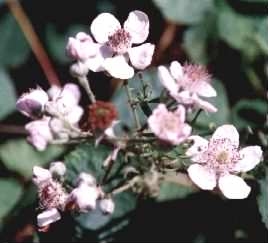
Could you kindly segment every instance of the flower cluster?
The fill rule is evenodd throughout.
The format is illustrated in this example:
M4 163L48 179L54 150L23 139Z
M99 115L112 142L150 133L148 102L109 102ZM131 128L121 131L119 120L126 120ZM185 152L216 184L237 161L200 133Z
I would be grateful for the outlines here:
M80 90L76 84L66 84L63 88L53 87L46 92L40 88L35 89L21 96L17 102L17 108L21 113L34 120L28 123L25 127L29 133L28 140L35 148L41 151L45 149L49 143L67 143L73 140L79 143L83 142L94 143L97 152L99 143L103 142L111 147L110 153L104 161L99 161L101 167L105 172L100 185L92 175L81 171L72 190L66 188L64 178L66 169L64 164L60 162L53 162L48 170L38 167L33 167L33 180L38 189L41 213L37 217L37 223L39 227L45 227L61 218L61 212L68 210L84 213L100 208L103 213L113 213L115 206L111 196L129 189L137 193L154 197L158 195L161 183L170 180L191 186L195 185L204 190L214 190L217 186L226 198L235 199L242 199L248 196L251 189L243 179L243 175L254 168L262 159L262 150L260 146L251 146L240 148L238 130L231 124L220 125L214 132L209 127L207 132L213 136L208 140L198 134L198 127L195 123L201 111L206 111L207 116L211 112L217 112L217 108L205 98L216 97L218 92L212 87L211 76L203 66L190 64L181 64L177 61L172 61L169 66L160 65L157 69L158 78L164 89L160 97L133 98L132 89L128 86L130 82L124 81L130 109L136 126L135 128L119 120L117 111L113 103L96 100L86 76L89 71L105 73L112 77L122 79L129 79L134 76L136 70L143 70L151 64L155 46L149 43L144 44L149 34L149 20L147 14L137 10L131 12L122 27L113 14L103 13L97 16L93 21L90 28L94 39L88 34L80 32L74 38L70 36L66 48L67 54L76 62L69 68L89 96L90 103L86 104L85 115L79 103L80 97ZM112 167L116 164L119 157L125 161L118 166L124 173L113 174L110 178L120 177L120 186L105 194L102 189L109 183L108 177L109 173L115 173ZM143 111L147 118L145 122L140 120L137 108ZM179 173L184 177L183 182L180 181ZM143 93L147 92L143 85ZM107 188L114 187L112 183ZM157 100L158 104L152 105Z
M33 169L33 183L38 187L39 205L39 209L43 211L37 215L37 224L41 231L46 231L51 223L53 223L61 219L61 214L59 213L67 210L71 211L86 212L95 210L98 202L100 210L105 214L109 214L113 212L115 207L111 198L107 197L100 187L98 186L95 178L90 174L83 172L78 176L75 188L69 192L63 187L63 182L66 169L65 164L59 161L57 162L52 162L50 166L49 170L36 166Z

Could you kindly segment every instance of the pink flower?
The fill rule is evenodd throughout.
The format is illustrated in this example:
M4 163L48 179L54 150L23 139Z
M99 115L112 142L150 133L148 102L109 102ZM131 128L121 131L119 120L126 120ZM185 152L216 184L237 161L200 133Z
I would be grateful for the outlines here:
M147 39L149 32L149 20L147 14L137 10L129 13L129 15L122 28L117 19L110 13L103 13L97 16L93 21L91 25L91 31L93 36L100 46L97 56L99 61L95 62L91 59L87 60L88 67L92 70L100 71L103 69L107 71L112 77L123 79L127 79L134 76L134 68L142 70L150 65L155 46L149 43L146 43L136 47L132 47L133 44L141 44ZM129 60L133 67L129 65Z
M44 110L45 105L48 101L48 96L46 92L40 88L35 89L29 91L29 92L24 94L20 97L16 103L16 106L19 111L26 116L34 119L39 118L41 117Z
M44 117L43 119L30 122L31 123L26 124L25 129L28 131L29 135L27 138L27 139L36 149L40 151L44 151L46 148L49 142L53 140L53 135L49 126L49 120L51 120L47 117Z
M194 164L188 168L188 174L195 184L204 190L213 190L217 185L225 197L232 199L241 199L246 198L249 194L251 189L240 176L234 175L240 172L246 172L254 168L262 159L262 149L258 146L250 146L240 149L239 146L239 135L236 129L233 125L221 125L214 133L209 141L199 136L192 136L190 137L195 143L187 150L186 155L190 156Z
M148 123L150 128L156 136L163 140L170 142L172 144L176 145L181 143L190 135L191 131L191 127L187 124L185 122L185 110L183 106L178 106L177 110L175 112L171 112L167 110L166 106L163 104L159 104L154 110L152 114L148 119Z
M202 66L198 65L193 65L187 64L183 66L177 61L173 61L168 69L163 66L158 66L158 72L160 80L169 92L172 97L180 103L187 105L196 107L201 108L209 112L216 112L218 109L208 102L199 97L212 97L216 96L216 91L210 84L211 77L207 72Z

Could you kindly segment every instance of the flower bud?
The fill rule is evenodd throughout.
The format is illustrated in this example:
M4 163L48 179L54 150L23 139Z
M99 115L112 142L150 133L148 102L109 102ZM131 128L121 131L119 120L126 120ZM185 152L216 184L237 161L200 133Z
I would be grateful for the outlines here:
M88 65L85 63L81 62L77 62L73 64L72 64L70 68L70 72L73 77L78 78L80 77L84 77L88 74L89 70Z
M39 186L44 183L50 181L52 177L50 171L46 169L42 169L44 168L38 166L34 166L33 169L33 179L32 179L35 185L38 186Z
M83 172L81 173L80 173L77 179L76 183L79 187L81 184L85 184L92 187L95 187L97 184L95 177L88 173Z
M115 206L115 205L112 199L110 198L103 198L105 199L101 199L99 203L100 208L104 215L105 214L112 214L114 212Z
M64 176L64 175L66 172L66 167L64 163L60 161L56 161L58 162L53 162L50 164L49 171L50 171L52 175L60 176L60 177Z
M88 186L87 184L83 183L76 188L74 189L73 190L69 196L69 198L67 204L74 204L75 208L79 211L82 212L86 212L90 210L92 210L96 208L96 200L98 199L99 195L99 191L97 187Z
M27 139L37 150L42 151L46 149L47 145L53 138L49 125L49 118L44 118L44 119L31 122L27 124L26 123L25 129L28 131L29 135L27 138Z
M30 92L24 94L20 97L16 103L16 108L23 114L28 117L35 118L33 119L40 118L44 110L44 107L45 105L48 101L48 96L46 92L40 88L36 88L38 89L31 90Z
M55 222L61 219L61 217L57 209L55 208L51 208L53 209L49 209L39 214L38 213L37 220L37 224L39 227L43 227Z

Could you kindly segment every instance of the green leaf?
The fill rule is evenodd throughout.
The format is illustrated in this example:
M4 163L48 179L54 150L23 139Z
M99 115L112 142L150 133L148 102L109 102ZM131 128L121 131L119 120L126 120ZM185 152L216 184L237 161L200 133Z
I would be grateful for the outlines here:
M0 179L0 223L4 222L3 221L3 219L10 211L15 205L22 195L23 191L23 189L21 185L16 180L12 179Z
M2 69L0 69L0 114L0 120L4 119L5 117L15 110L16 96L14 88L11 80L7 73ZM1 34L0 37L1 39ZM1 49L1 44L0 47ZM1 57L1 53L0 55Z
M1 45L0 46L0 65L3 66L17 66L23 63L27 57L30 52L30 49L28 44L24 36L14 18L11 14L6 14L1 18L0 23L0 31L1 29L0 41Z
M262 217L262 221L263 221L267 229L268 229L268 186L267 188L268 182L268 169L266 169L266 178L260 181L260 192L257 198L258 206L259 206L259 210L260 212Z
M163 182L160 187L160 190L159 195L156 200L159 202L162 202L170 200L180 199L184 198L193 193L193 191L190 187L180 186L174 183L168 182Z
M218 27L219 33L220 38L230 45L232 47L242 52L243 55L250 61L254 60L257 56L263 53L263 51L260 42L264 42L263 36L267 36L264 38L267 39L268 32L267 28L261 31L266 32L259 35L259 29L262 24L267 26L267 18L254 16L255 17L250 17L239 14L233 11L230 7L225 4L221 4L219 11Z
M203 111L199 116L196 122L197 125L203 127L207 127L209 123L213 123L217 125L217 126L225 124L229 122L230 120L230 108L228 100L228 98L225 87L223 85L220 81L215 79L212 83L213 87L215 88L217 92L217 96L216 97L208 98L207 101L217 107L218 111L214 113L210 113L206 114L207 113Z
M98 230L98 238L100 239L108 237L120 230L127 224L129 219L128 214L135 209L136 205L136 197L132 193L124 192L117 195L113 198L115 205L115 210L113 214L107 215L103 215L99 208L95 209L95 210L85 214L81 214L80 216L76 217L77 222L84 228L88 230L92 230L94 231Z
M182 24L194 24L200 22L206 15L212 11L213 11L214 7L213 0L204 0L200 1L192 0L153 0L156 5L160 10L164 16L166 18L177 23Z
M66 46L68 41L68 37L75 37L75 35L79 32L87 32L87 27L83 25L72 25L67 31L63 33L59 33L56 29L54 25L50 24L47 26L46 33L46 39L49 51L53 57L54 58L59 62L63 64L69 63L72 60L66 55L65 48Z
M127 98L125 87L122 86L117 89L112 98L112 101L117 108L117 109L119 113L119 119L130 127L134 127L134 119L132 113L131 113L128 101L128 96ZM157 73L157 69L155 68L150 68L143 72L142 73L142 77L145 83L146 83L150 86L151 92L152 90L151 97L154 98L160 96L161 90L162 92L163 87L158 78ZM142 90L142 83L140 79L138 74L136 74L133 78L128 81L128 84L132 91L133 97L136 97L137 92ZM147 118L143 112L140 107L137 107L137 111L142 125L145 121L146 123ZM153 104L149 104L150 108L152 108L155 106Z
M46 151L42 152L37 151L29 144L23 139L11 139L5 143L0 146L0 158L4 164L9 170L14 171L18 173L28 179L32 176L32 169L34 165L42 166L56 158L62 154L65 148L58 146L54 146L48 147Z
M268 109L267 102L263 100L257 99L247 100L249 99L243 99L236 103L232 110L232 123L239 129L248 127L249 126L253 128L259 126L260 124L264 124L265 120L265 116L268 112ZM264 121L261 122L260 119Z
M98 180L100 180L104 174L104 170L102 167L103 162L107 157L112 149L109 147L101 144L96 147L94 144L90 143L85 143L79 145L69 154L65 157L65 163L67 167L67 175L66 177L70 184L73 184L78 175L82 172L86 172L90 173L95 176Z

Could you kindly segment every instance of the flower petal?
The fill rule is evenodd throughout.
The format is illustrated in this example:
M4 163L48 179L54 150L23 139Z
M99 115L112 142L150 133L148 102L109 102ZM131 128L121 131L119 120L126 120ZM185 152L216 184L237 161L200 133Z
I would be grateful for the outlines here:
M242 199L247 198L251 190L251 189L246 183L243 179L237 176L229 174L228 174L219 178L219 187L222 192L224 196L230 199Z
M121 28L120 22L111 14L109 13L101 13L103 14L99 14L92 22L90 27L91 31L92 34L97 42L102 44L108 41L108 37L114 33L115 33L115 31Z
M193 164L188 168L188 172L189 176L194 183L199 187L204 190L212 190L215 188L216 184L216 176L214 172L209 170L205 167L198 164Z
M238 172L246 172L252 170L262 159L262 150L260 146L249 146L240 150L239 152L242 158L243 159L239 160L235 166L234 170Z
M148 17L145 13L141 11L136 10L131 12L130 12L128 17L126 21L124 23L124 29L130 33L132 43L134 43L138 44L143 42L147 39L149 32L149 21Z
M188 156L192 156L191 157L201 153L207 149L208 145L208 141L200 136L194 135L189 137L188 140L192 140L193 141L193 145L187 150L185 154ZM202 163L202 161L196 161L192 159L195 162Z
M172 76L174 79L178 79L178 78L182 77L183 73L183 69L181 64L177 61L173 61L172 63L171 61L170 68L170 72Z
M167 68L163 66L159 66L158 69L158 76L161 82L169 92L177 92L178 88L179 88L175 81L170 74L170 73Z
M217 94L216 90L212 87L210 83L203 81L204 82L199 82L199 83L196 88L198 89L196 91L198 95L205 97L213 97L217 96Z
M130 48L128 51L129 57L132 64L135 68L142 70L149 66L151 64L152 58L154 51L155 47L153 44L147 43L136 47Z
M37 219L37 223L39 227L43 227L48 225L59 220L60 220L61 217L57 209L56 208L52 208L47 210L42 213L38 214Z
M121 79L128 79L133 77L134 75L134 69L128 65L127 61L126 61L125 57L119 55L114 57L105 59L104 64L105 65L103 65L106 71L113 77Z
M232 145L236 147L236 149L239 145L239 134L237 130L233 125L227 124L225 125L223 125L217 128L215 132L213 134L211 138L212 140L219 139L229 139L231 141Z
M218 111L218 110L215 106L208 102L204 100L199 98L198 96L194 94L192 98L193 98L193 101L195 105L199 108L203 109L205 111L213 113Z

